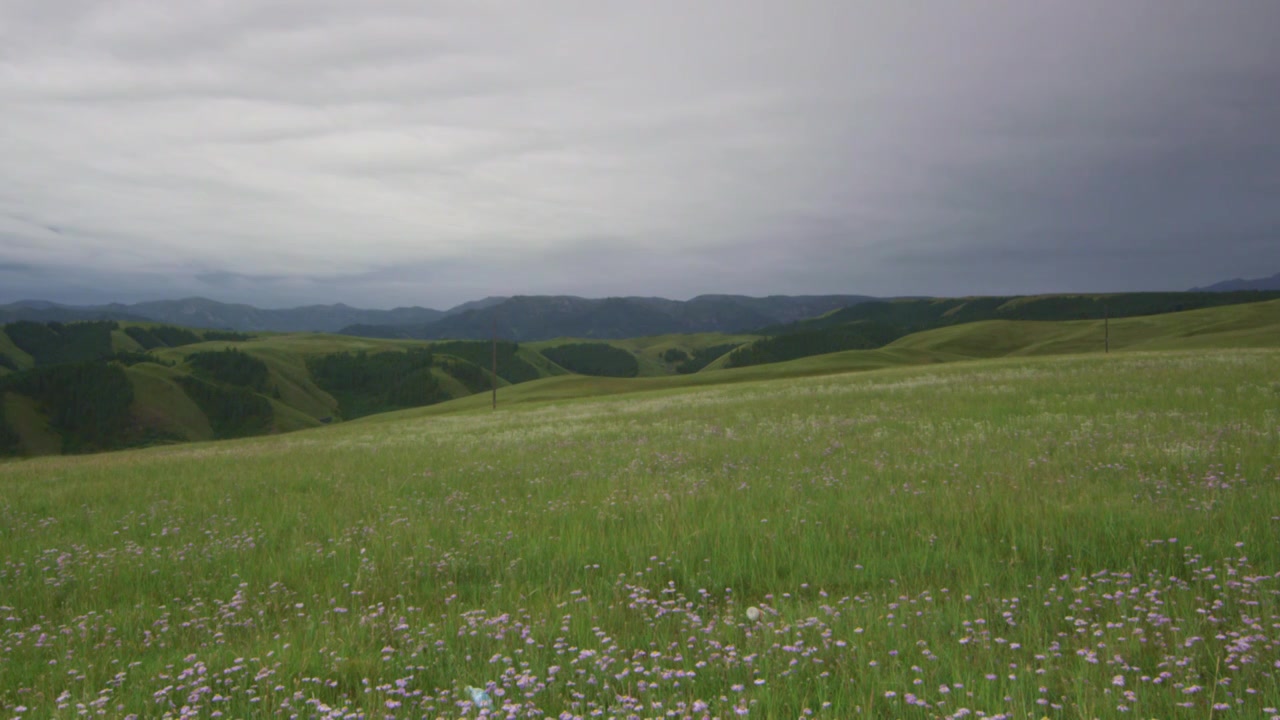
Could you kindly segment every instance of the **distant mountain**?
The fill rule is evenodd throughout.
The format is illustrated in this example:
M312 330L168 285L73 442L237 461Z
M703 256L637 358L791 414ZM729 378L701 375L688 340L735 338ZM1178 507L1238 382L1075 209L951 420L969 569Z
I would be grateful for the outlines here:
M655 297L619 297L592 299L570 296L535 296L493 297L467 302L445 311L419 307L404 307L387 310L359 309L344 304L304 306L286 309L263 309L245 304L224 303L201 297L137 303L90 306L69 306L32 299L0 306L0 323L28 320L41 322L94 320L149 321L188 327L241 331L324 332L371 337L426 339L478 339L491 337L496 325L500 338L528 341L565 337L612 339L673 333L710 332L737 332L809 318L875 298L858 295L789 296L752 297L733 295L701 295L685 302Z
M466 302L449 309L443 314L447 316L459 314L471 310L478 310L497 305L511 298L504 296L490 296L480 300Z
M518 296L449 314L437 321L413 326L378 326L365 324L344 328L342 334L390 338L435 339L481 339L490 337L496 331L499 337L519 341L535 341L561 337L615 339L676 333L715 332L743 332L766 325L792 322L874 299L868 296L852 295L751 297L732 295L702 295L685 302L653 297L618 297L591 299L572 296Z
M137 321L144 321L148 319L136 314L103 306L78 307L62 305L45 301L25 300L0 306L0 324L25 320L37 322L66 322L100 320Z
M1204 287L1191 288L1191 292L1215 292L1280 290L1280 272L1269 277L1244 280L1240 278L1218 282Z
M129 305L116 303L99 306L65 306L43 301L21 301L7 305L0 305L0 323L28 320L39 322L93 320L152 321L191 327L226 329L241 331L304 331L333 332L355 324L384 325L415 325L434 321L446 315L442 311L419 307L403 307L390 310L373 310L354 308L343 304L306 306L287 309L262 309L244 304L227 304L204 298L195 297L179 300L146 302Z

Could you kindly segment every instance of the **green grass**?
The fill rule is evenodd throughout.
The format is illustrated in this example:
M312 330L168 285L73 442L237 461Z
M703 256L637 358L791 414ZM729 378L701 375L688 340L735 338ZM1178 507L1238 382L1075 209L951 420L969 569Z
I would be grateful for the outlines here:
M563 339L520 345L519 356L547 378L514 386L501 381L500 402L510 404L724 384L1009 356L1090 353L1102 352L1104 323L1099 320L1053 322L990 320L945 327L909 335L879 349L846 351L782 362L725 370L727 354L694 375L676 375L674 365L663 361L662 354L673 347L691 353L699 349L752 340L754 336L736 336L713 333L659 336L607 342L635 354L640 365L640 377L628 380L570 375L536 351L572 341ZM215 341L153 351L159 359L176 364L177 370L160 374L172 379L189 354L236 347L268 364L272 401L280 419L270 426L276 432L309 427L341 415L336 399L312 382L306 359L336 352L384 352L424 346L421 341L388 340L306 333L265 333L245 342ZM1168 349L1280 346L1280 300L1109 321L1111 347L1114 352ZM163 440L207 440L204 423L190 417L191 404L170 391L177 386L155 382L154 365L143 364L130 372L138 397L134 413L150 435ZM437 372L445 391L459 399L433 407L432 415L488 406L488 392L469 397L462 384ZM26 454L38 454L54 446L36 428L41 426L38 409L26 408L21 423L35 441L23 444ZM116 330L112 338L133 341ZM1048 302L1056 299L1033 298L1025 302Z
M0 712L46 718L96 701L108 716L254 716L327 716L336 709L381 717L458 717L465 685L485 686L517 716L735 717L738 707L754 717L947 717L965 710L1009 717L1269 717L1280 703L1277 575L1280 571L1280 351L1269 349L1138 352L987 360L784 378L863 357L867 366L922 357L889 348L879 353L724 372L737 383L709 384L718 373L651 379L556 378L508 388L496 413L475 398L282 436L0 464ZM631 389L629 394L572 399L584 382ZM764 611L758 623L746 619L748 605Z
M917 333L896 341L885 347L970 359L1018 355L1040 355L1103 352L1108 334L1112 351L1135 350L1280 346L1280 300L1167 314L1118 319L1107 322L1096 320L1049 322L992 320L965 324Z
M175 369L151 363L140 363L126 369L135 391L133 414L138 422L153 429L159 435L190 440L211 440L214 434L208 419L196 404L183 390L177 379L184 374Z
M32 454L55 454L62 452L62 440L58 433L50 427L47 419L40 411L35 400L16 393L0 393L0 407L8 424L19 437L21 445Z
M26 369L34 366L34 359L27 353L16 346L5 332L0 332L0 352L8 357L21 369Z

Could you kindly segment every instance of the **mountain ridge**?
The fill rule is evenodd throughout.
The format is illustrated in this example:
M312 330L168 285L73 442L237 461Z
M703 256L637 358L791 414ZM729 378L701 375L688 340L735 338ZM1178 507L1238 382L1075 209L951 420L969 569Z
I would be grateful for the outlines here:
M1248 279L1238 278L1218 282L1207 286L1193 288L1188 292L1226 292L1256 290L1260 291L1271 290L1280 290L1280 272L1268 277Z
M226 303L197 296L173 300L149 301L131 304L115 303L79 306L39 300L23 300L0 306L0 323L28 320L40 322L60 321L107 320L168 323L189 327L255 332L266 331L293 332L335 332L347 326L360 323L381 324L411 324L429 322L445 316L445 311L415 306L394 308L389 310L354 308L343 303L310 305L279 309L265 309L242 303Z
M448 315L435 322L409 326L354 325L340 330L341 334L385 338L416 339L484 339L496 334L501 338L523 342L568 337L605 340L676 333L722 332L735 333L770 324L790 322L876 299L865 295L766 296L756 297L737 295L700 295L685 301L654 297L623 297L585 298L571 295L521 296Z

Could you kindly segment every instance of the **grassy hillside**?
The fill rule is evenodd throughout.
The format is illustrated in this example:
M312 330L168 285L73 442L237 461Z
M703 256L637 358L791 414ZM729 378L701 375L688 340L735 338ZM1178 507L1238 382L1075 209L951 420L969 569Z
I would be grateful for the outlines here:
M1279 432L1275 417L1280 350L1245 349L1001 359L715 386L673 387L621 397L535 402L444 414L440 405L290 435L0 464L0 714L49 718L98 701L110 716L335 717L477 717L468 685L484 689L503 717L1022 718L1270 718L1280 704L1280 616ZM721 373L638 379L555 378L509 388L510 395L570 382L695 383ZM738 377L778 367L723 372Z
M868 302L837 310L817 318L762 329L760 333L769 336L734 352L724 365L735 367L782 361L842 350L875 348L911 334L935 328L992 320L1043 321L1064 321L1142 316L1181 312L1197 309L1261 302L1280 298L1280 292L1247 292L1151 293L1129 293L1094 295L1064 295L911 299Z
M510 388L501 394L500 403L507 404L586 398L604 395L711 386L935 364L996 357L1103 352L1103 320L1053 323L990 321L938 329L909 336L878 349L840 351L782 362L725 369L726 356L697 374L633 378L582 377L574 375L541 380ZM1280 348L1280 300L1154 316L1109 321L1112 352L1190 349ZM488 399L463 398L428 409L434 414L487 406Z
M425 343L310 334L263 334L258 336L131 323L91 326L92 335L69 323L59 332L75 341L58 345L58 334L27 326L18 333L46 358L90 357L104 371L113 367L132 394L112 400L115 414L86 431L74 419L101 415L101 383L90 380L68 386L58 396L36 392L29 377L54 377L65 365L33 363L31 357L22 358L24 372L0 375L0 392L5 395L0 433L0 456L95 450L292 431L372 413L438 402L490 388L488 363L481 367L466 358L489 357L488 343ZM500 352L499 372L520 380L566 372L532 350L510 346ZM340 378L316 376L316 363L330 357L362 358L365 375L377 366L390 373L384 380L352 384ZM400 356L434 347L415 368L398 377L382 359L384 352Z
M886 347L961 358L982 358L1012 355L1045 355L1103 351L1108 337L1112 351L1239 347L1280 347L1280 299L1266 302L1196 310L1179 313L1118 319L1109 321L1035 322L995 321L977 322L918 333L895 341Z
M159 346L132 358L124 374L133 391L126 428L107 437L72 429L79 414L53 405L54 400L16 389L14 372L0 377L0 385L9 384L8 394L28 401L6 401L0 454L42 454L56 448L71 451L219 438L300 429L381 412L441 403L438 412L489 404L491 346L483 341L430 343L312 334L265 334L243 341L206 341L172 347ZM728 369L731 348L752 340L754 336L674 335L587 344L569 339L521 345L499 344L499 382L503 404L689 387L1004 356L1102 352L1104 322L1087 320L1066 322L986 321L939 328L903 337L881 348L828 353L796 360ZM1109 321L1112 351L1169 349L1280 346L1280 300ZM638 377L586 377L572 374L537 351L542 349L580 372ZM174 329L147 331L175 342L190 338ZM693 375L679 372L700 358L707 366ZM319 364L346 358L328 374L318 374ZM150 340L127 327L110 334ZM385 352L397 353L395 363L378 359ZM405 352L427 352L411 363ZM115 342L116 353L129 346ZM92 389L76 397L92 398ZM104 419L100 428L115 427Z
M718 348L732 348L760 339L758 335L740 335L720 333L693 333L689 334L671 334L599 341L590 341L579 338L561 338L524 344L524 346L537 350L584 342L599 342L628 351L636 357L639 377L652 377L682 374L682 368L691 359L704 352ZM725 349L720 354L729 352Z

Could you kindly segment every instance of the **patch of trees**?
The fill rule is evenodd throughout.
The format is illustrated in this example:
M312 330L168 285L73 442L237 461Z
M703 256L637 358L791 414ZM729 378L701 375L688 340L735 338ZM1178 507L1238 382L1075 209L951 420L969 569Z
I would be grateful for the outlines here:
M6 368L10 370L16 371L19 369L15 361L11 359L6 353L0 353L0 367Z
M146 328L139 326L131 326L124 328L124 333L135 341L145 350L149 350L158 347L164 347L167 345L154 335Z
M438 361L441 369L459 382L471 393L483 392L492 388L492 376L490 372L473 363L463 360L447 356Z
M536 368L518 355L519 343L508 341L498 341L497 346L497 375L513 384L538 379L541 375ZM452 355L472 363L482 368L490 368L492 364L493 343L489 341L446 341L431 344L431 349L438 354Z
M242 437L264 434L270 431L274 417L274 412L269 400L248 388L216 384L196 376L183 376L178 380L184 391L196 404L208 419L216 437L220 439Z
M238 342L253 339L252 334L231 331L209 330L200 333L184 328L160 325L151 327L133 326L124 328L124 332L144 349L148 350L160 347L177 347L205 341Z
M311 359L306 363L315 383L338 401L340 412L344 418L349 419L380 412L426 405L450 399L431 372L436 356L430 349L412 349L405 352L357 353L337 353ZM468 380L458 378L466 385Z
M136 441L137 430L130 411L134 398L133 387L120 365L100 362L82 362L35 368L0 378L0 392L13 392L33 398L49 419L50 426L61 435L64 453L96 452L126 446Z
M203 333L205 341L232 342L238 342L251 340L254 336L250 334L232 331L208 330Z
M778 362L845 350L878 348L902 335L897 328L882 323L868 322L859 322L840 327L781 335L763 339L739 348L731 353L725 367L739 367Z
M6 421L3 401L4 397L0 392L0 457L15 455L20 451L21 441L20 437L16 431Z
M670 348L662 353L661 358L668 363L677 363L686 361L690 359L689 354L682 349L678 348Z
M728 343L695 350L694 353L676 367L677 372L681 374L690 374L698 372L717 359L734 348L738 347L739 343Z
M148 353L143 353L122 351L116 353L109 358L110 361L119 363L127 367L141 363L148 362L172 367L174 362L162 360Z
M57 322L41 323L30 321L18 321L4 326L4 331L18 348L32 356L36 366L45 366L99 359L113 354L111 332L119 327L116 321L100 321L63 323Z
M265 393L270 391L270 373L266 364L260 359L236 349L232 348L222 351L212 351L192 353L185 358L196 376L214 382L243 387Z
M177 347L201 342L202 338L194 332L188 329L170 326L155 326L150 328L151 335L168 347Z
M584 375L614 377L635 377L639 371L639 364L632 353L605 343L576 343L547 348L541 351L544 356L561 366L572 372Z

